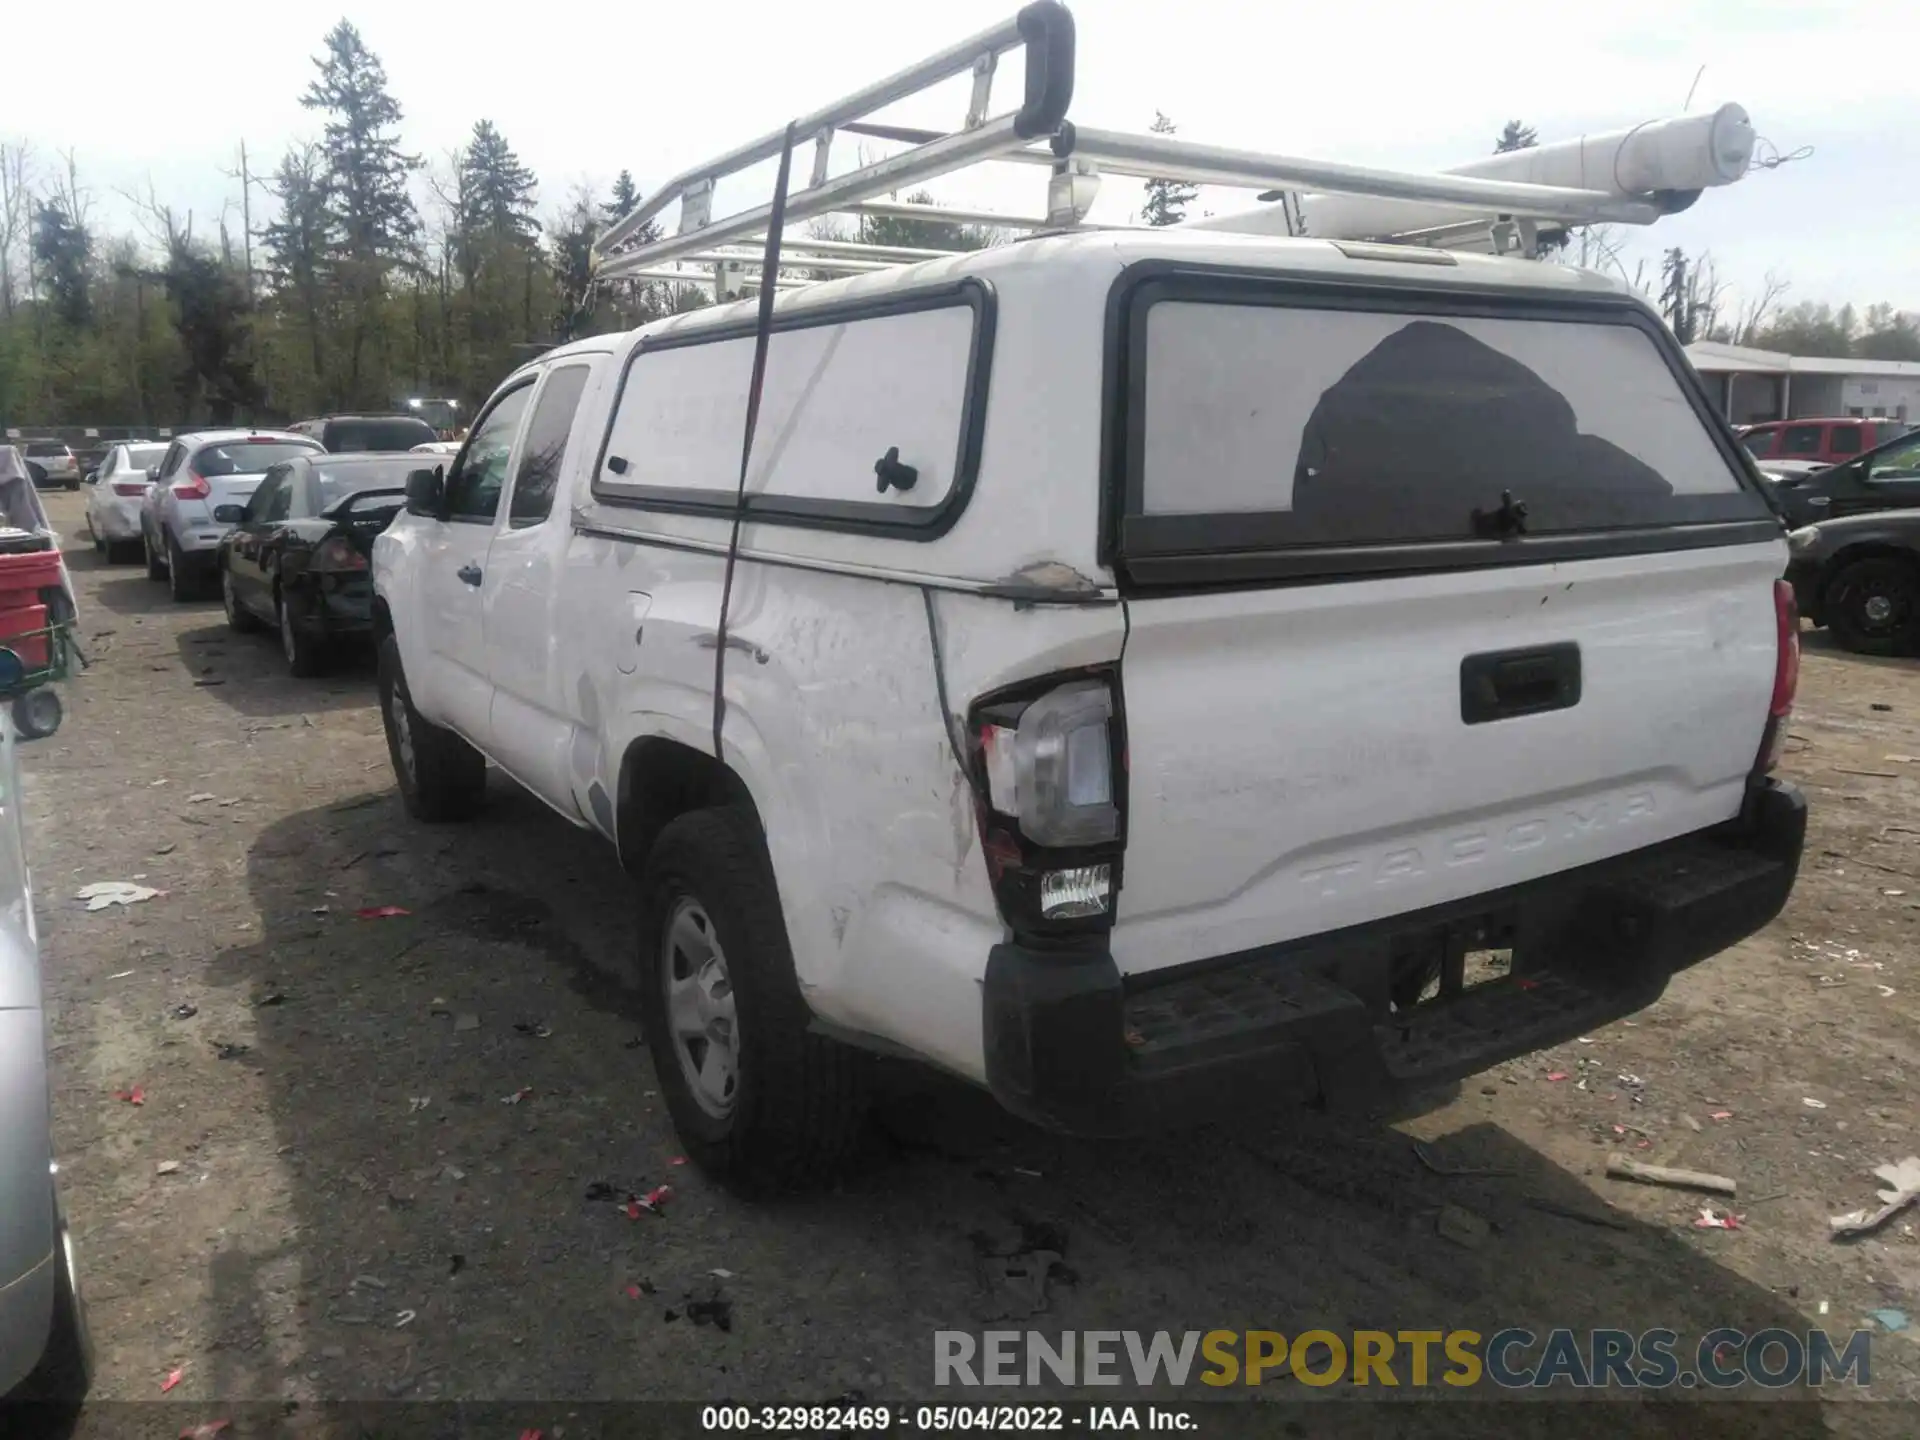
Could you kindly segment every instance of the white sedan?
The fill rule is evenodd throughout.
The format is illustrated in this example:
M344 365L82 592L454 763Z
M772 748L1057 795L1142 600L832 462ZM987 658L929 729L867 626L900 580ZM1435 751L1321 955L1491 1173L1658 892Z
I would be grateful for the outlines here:
M141 558L141 504L150 482L148 469L158 465L168 449L165 442L125 442L111 446L99 467L88 475L85 501L88 527L96 552L103 553L111 563L130 563Z

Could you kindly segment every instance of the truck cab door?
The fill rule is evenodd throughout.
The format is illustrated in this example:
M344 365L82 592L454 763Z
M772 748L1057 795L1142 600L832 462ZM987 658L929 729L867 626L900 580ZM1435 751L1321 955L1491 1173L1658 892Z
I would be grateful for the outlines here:
M426 654L425 685L434 716L484 750L489 747L492 688L485 649L482 598L489 549L534 382L530 378L497 396L477 420L466 445L446 475L442 518L425 526L416 576Z
M565 488L569 457L590 450L590 437L572 435L597 366L608 357L588 355L552 366L540 379L514 465L504 524L492 536L481 593L488 680L491 684L490 754L518 780L571 818L581 819L570 772L576 706L563 681L564 662L579 648L555 621L561 567L569 529Z

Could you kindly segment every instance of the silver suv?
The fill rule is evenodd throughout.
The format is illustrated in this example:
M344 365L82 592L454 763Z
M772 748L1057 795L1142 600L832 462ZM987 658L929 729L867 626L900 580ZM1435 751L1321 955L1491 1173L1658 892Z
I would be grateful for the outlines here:
M188 600L210 587L216 572L218 546L231 524L214 519L218 506L243 506L271 465L323 450L318 441L289 432L234 429L197 432L175 437L161 463L148 473L154 481L141 502L141 535L149 579L167 580L174 600Z
M29 474L36 486L59 485L70 490L77 490L81 480L81 466L69 447L59 440L37 440L25 442L22 448L28 465Z

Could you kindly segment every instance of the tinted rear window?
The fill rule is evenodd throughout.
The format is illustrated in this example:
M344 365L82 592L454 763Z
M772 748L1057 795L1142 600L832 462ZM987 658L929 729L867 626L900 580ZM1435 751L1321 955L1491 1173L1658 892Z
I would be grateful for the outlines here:
M419 444L437 440L437 433L427 423L408 417L346 420L329 422L324 429L325 448L334 453L376 451L406 451Z
M32 457L46 457L63 456L68 454L68 447L61 442L28 442L25 451L26 455Z
M1484 534L1474 514L1499 511L1504 491L1525 507L1529 535L1764 516L1763 501L1745 489L1654 340L1634 324L1600 321L1412 315L1384 310L1167 300L1152 303L1145 316L1144 416L1133 461L1131 513L1150 518L1213 517L1212 536L1223 535L1217 516L1258 516L1266 543L1282 546L1472 540ZM1187 543L1160 525L1168 549L1220 548L1219 538Z
M315 452L315 446L293 442L263 441L238 441L207 446L199 450L191 463L191 468L201 476L208 478L261 473L276 464Z
M374 489L404 489L408 474L420 465L410 457L389 462L366 462L349 465L330 466L321 461L315 463L312 470L317 496L317 510L324 511L351 495ZM395 495L394 504L401 504L401 497ZM367 508L379 508L370 504Z

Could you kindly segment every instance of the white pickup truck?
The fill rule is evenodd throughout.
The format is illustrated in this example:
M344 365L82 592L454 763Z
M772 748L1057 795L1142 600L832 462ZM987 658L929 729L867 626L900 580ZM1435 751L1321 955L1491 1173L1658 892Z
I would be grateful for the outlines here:
M416 816L451 820L481 803L487 762L617 848L641 892L646 1029L676 1125L701 1163L749 1181L791 1180L839 1158L858 1131L864 1053L908 1053L982 1084L1019 1114L1084 1133L1208 1114L1246 1098L1364 1103L1558 1042L1651 1003L1674 974L1757 930L1785 904L1803 846L1804 801L1773 775L1799 661L1782 526L1657 316L1595 274L1518 260L1178 230L1057 235L783 294L774 309L742 526L733 531L743 416L756 332L752 302L714 307L545 353L499 387L450 466L414 474L408 507L374 547L382 702L400 789Z

